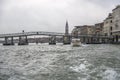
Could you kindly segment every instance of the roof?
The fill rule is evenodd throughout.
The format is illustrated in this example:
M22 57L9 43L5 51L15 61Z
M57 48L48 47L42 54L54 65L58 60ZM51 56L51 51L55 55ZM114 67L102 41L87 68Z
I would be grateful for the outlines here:
M85 25L81 26L75 26L76 28L87 27L94 27L94 25Z
M113 9L113 11L119 8L120 8L120 5L117 5L115 9Z

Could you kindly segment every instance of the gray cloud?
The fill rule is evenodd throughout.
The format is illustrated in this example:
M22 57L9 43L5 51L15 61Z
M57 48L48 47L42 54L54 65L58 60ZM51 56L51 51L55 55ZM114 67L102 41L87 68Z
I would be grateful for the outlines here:
M70 30L76 25L93 24L99 22L101 22L107 16L109 12L111 12L114 7L118 4L119 0L112 0L114 1L106 0L103 1L99 0L4 0L0 0L3 2L0 2L0 12L1 10L2 14L0 14L0 33L9 32L19 32L24 29L26 31L55 31L64 32L65 22L67 19L69 22Z

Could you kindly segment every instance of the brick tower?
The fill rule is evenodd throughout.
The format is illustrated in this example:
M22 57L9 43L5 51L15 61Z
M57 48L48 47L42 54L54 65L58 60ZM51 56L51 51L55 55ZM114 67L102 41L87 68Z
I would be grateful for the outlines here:
M65 35L63 37L63 44L67 45L65 44L71 44L71 38L69 34L69 30L68 21L66 21L65 30Z
M68 21L66 21L65 30L65 35L69 35L69 28Z

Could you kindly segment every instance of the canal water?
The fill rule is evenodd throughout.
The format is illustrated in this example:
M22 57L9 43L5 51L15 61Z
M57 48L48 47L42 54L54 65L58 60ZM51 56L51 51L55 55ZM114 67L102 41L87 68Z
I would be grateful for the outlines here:
M120 45L101 44L87 45L82 45L82 47L73 47L69 45L65 45L59 44L55 45L41 44L36 45L30 44L32 45L24 46L0 46L0 80L120 80Z

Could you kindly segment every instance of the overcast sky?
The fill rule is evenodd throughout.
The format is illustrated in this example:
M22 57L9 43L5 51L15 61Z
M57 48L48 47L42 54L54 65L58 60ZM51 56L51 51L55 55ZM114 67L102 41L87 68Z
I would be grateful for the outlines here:
M29 31L41 31L64 32L64 31L66 20L68 20L70 31L77 25L90 25L101 22L107 17L108 13L112 12L112 8L113 10L117 4L118 5L120 2L120 0L0 0L0 33L2 33L21 32L22 30Z

